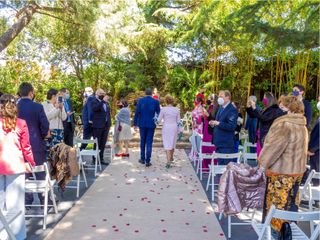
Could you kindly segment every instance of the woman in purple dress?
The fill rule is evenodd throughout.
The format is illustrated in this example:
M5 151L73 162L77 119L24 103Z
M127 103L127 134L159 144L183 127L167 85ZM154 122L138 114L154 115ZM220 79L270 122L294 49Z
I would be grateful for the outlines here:
M167 95L166 94L165 99L166 106L161 109L158 119L158 123L159 122L163 119L162 136L164 149L166 150L167 160L166 168L170 168L173 161L173 156L176 145L178 133L178 124L180 121L180 111L178 108L173 106L174 102L173 96Z

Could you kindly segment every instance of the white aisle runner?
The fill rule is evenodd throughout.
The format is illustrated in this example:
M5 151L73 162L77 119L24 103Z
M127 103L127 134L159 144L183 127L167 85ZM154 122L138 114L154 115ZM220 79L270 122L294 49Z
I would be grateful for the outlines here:
M98 178L85 194L57 225L48 236L46 240L62 240L66 239L83 240L168 240L213 240L226 239L203 189L190 163L184 150L175 150L175 167L165 170L165 152L161 149L153 149L153 155L152 166L148 168L138 163L139 151L135 149L130 152L130 159L114 159L112 163Z

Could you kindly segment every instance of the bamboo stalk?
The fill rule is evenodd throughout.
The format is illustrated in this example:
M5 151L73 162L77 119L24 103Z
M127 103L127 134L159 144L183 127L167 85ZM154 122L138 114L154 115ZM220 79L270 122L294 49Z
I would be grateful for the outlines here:
M283 77L284 61L282 58L281 63L282 61L281 66L280 72L279 85L278 94L278 98L280 98L281 94L282 85Z
M298 50L297 63L297 69L296 78L296 82L299 83L299 74L300 60L300 50Z
M271 64L271 93L273 89L273 57L272 55Z
M276 96L277 91L278 87L277 89L278 79L278 77L279 73L278 75L279 67L279 52L277 52L276 68L276 77L275 84L275 88L274 92Z
M216 65L216 61L217 55L216 57L217 52L216 54L217 50L216 52L216 46L214 49L214 55L213 70L213 87L214 89L212 90L216 90L216 83L215 79L216 79L215 73Z
M310 53L310 49L307 54L306 60L306 64L304 74L303 81L303 85L306 89L307 81L307 70L309 62Z
M299 83L303 85L303 79L304 71L302 66L302 69L300 72L300 65L299 67ZM306 57L305 53L302 53L300 64L303 66L303 64L305 63L305 59Z

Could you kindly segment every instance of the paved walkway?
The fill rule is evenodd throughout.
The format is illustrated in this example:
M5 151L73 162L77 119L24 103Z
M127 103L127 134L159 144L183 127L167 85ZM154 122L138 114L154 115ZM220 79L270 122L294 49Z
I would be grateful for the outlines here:
M187 240L226 239L203 189L188 159L184 150L177 150L175 154L176 158L176 166L170 170L165 170L165 151L154 148L152 166L148 169L138 163L139 151L133 149L129 160L114 159L111 165L100 175L96 181L78 202L56 226L46 239L81 239L88 240L92 239L125 240L148 240L152 239L179 240Z

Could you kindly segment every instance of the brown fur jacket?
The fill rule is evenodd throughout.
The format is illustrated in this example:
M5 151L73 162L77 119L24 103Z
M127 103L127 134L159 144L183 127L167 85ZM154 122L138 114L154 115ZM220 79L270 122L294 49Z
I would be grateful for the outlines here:
M301 114L287 114L276 119L272 125L265 139L264 145L259 158L260 165L266 169L266 175L269 176L273 174L282 174L295 176L296 175L302 175L306 169L307 154L308 146L308 132L306 126L306 118Z

